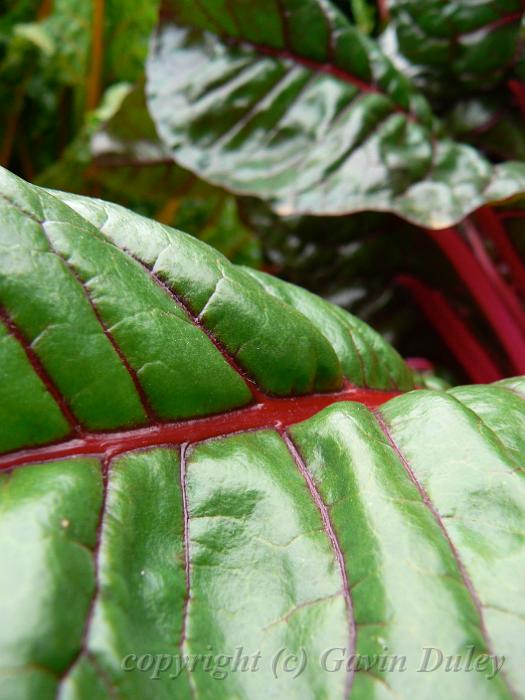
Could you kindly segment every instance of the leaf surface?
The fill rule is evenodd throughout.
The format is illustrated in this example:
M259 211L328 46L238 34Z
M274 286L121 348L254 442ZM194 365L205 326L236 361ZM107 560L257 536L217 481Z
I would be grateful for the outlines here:
M423 72L418 81L431 81L434 86L441 84L439 90L446 95L454 91L460 95L466 90L487 90L497 85L521 58L521 29L524 12L523 3L518 0L485 0L480 3L451 2L441 3L434 0L389 0L389 10L392 22L389 28L396 32L398 46L405 58Z
M340 214L365 210L390 211L421 225L439 229L457 221L484 203L504 199L524 191L525 171L521 163L507 162L495 166L472 148L443 137L433 121L428 104L371 39L362 35L328 0L266 2L257 14L266 19L256 23L251 18L258 8L241 0L218 4L207 0L164 0L159 28L153 38L148 65L148 104L160 136L178 163L212 182L244 194L252 194L271 201L279 213Z
M165 698L308 698L519 697L523 683L525 485L523 479L525 380L439 391L412 391L412 375L395 351L362 322L318 297L263 273L234 266L213 249L187 235L100 200L42 190L1 171L0 365L3 420L0 426L0 619L0 697L78 700ZM483 665L483 671L419 673L422 653L431 646ZM283 648L306 660L300 674L276 673L272 661ZM233 671L229 659L241 648L250 669ZM502 668L491 680L488 655L506 656ZM200 660L190 669L180 665L180 657Z

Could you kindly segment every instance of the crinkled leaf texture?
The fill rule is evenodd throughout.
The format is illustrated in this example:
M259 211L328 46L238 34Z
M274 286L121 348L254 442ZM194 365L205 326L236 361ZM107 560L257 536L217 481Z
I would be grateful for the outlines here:
M445 391L412 391L412 377L400 357L368 327L325 301L269 276L234 266L215 251L191 237L99 200L43 191L2 170L0 177L0 418L0 552L0 697L11 700L251 698L509 698L524 690L525 379ZM482 663L486 671L418 673L424 646ZM215 658L215 662L155 672L146 654ZM240 648L252 661L223 677L216 655L233 655ZM307 659L301 674L279 673L282 648ZM350 655L377 655L390 661L356 671ZM503 669L492 678L485 654L505 655Z
M329 0L276 0L248 3L244 0L163 0L159 29L153 37L148 65L148 105L159 134L178 163L210 181L239 193L255 195L271 201L279 213L341 214L365 210L390 211L423 226L440 229L458 221L482 204L505 199L525 191L525 166L515 161L493 165L473 148L442 137L434 124L427 102L389 60L374 41L362 35Z

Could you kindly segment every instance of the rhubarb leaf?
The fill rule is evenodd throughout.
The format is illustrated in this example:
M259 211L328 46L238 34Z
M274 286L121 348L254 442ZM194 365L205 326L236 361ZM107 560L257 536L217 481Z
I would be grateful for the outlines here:
M216 251L192 237L101 200L42 190L3 170L0 174L0 410L0 698L96 700L275 698L287 699L471 697L499 700L519 697L524 684L525 523L525 378L485 386L412 391L412 375L397 353L364 323L314 295L261 272L234 266ZM441 662L431 674L420 672L426 649L433 647L460 665L454 674Z
M259 8L240 0L219 4L205 0L164 0L160 24L153 37L148 64L148 104L158 132L176 162L212 182L238 193L251 194L271 201L278 213L340 214L364 210L390 211L426 227L441 228L456 222L483 203L505 199L525 190L525 165L511 162L494 165L474 149L441 136L425 100L393 65L374 40L363 35L327 0L267 2ZM253 22L253 13L258 11L265 22Z

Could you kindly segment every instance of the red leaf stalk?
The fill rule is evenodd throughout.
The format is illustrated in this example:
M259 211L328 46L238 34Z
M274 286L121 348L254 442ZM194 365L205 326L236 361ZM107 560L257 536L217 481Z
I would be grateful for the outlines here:
M525 374L525 337L510 311L497 293L482 267L456 229L449 228L438 231L427 229L428 235L433 239L448 258L486 317L506 351L514 370L519 374Z
M521 294L525 297L525 267L514 247L511 242L499 217L494 210L489 207L483 207L474 214L475 220L484 236L493 241L497 251L501 258L508 266L511 272L512 278ZM520 212L525 216L525 212Z
M516 322L525 334L525 310L511 287L507 284L499 273L493 261L485 248L484 243L476 229L469 220L464 223L464 229L469 242L476 258L492 283L495 289L512 314Z
M442 293L431 289L419 281L409 276L404 275L397 277L396 282L409 291L412 297L427 317L471 380L477 383L488 383L502 379L504 375L465 323L448 303Z

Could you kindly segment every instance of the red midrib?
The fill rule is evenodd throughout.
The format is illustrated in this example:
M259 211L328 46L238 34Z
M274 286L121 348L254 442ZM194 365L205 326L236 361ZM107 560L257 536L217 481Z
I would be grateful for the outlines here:
M159 277L156 272L128 251L119 248L139 265L187 315L190 322L204 332L231 367L245 382L253 395L252 404L246 407L203 418L171 422L158 422L134 372L120 349L114 344L126 370L136 381L136 385L150 420L150 426L120 431L90 433L79 427L63 398L25 340L12 323L7 328L13 333L25 350L45 385L58 402L77 435L52 444L16 451L0 456L0 471L19 466L83 455L90 455L109 460L119 454L139 449L169 444L189 444L242 431L266 428L277 428L281 430L311 417L324 408L340 401L357 401L373 409L397 395L400 391L386 391L358 388L345 381L341 390L331 393L284 398L269 397L257 386L226 348L190 309L186 302ZM104 332L108 332L82 281L63 257L54 248L48 239L51 252L59 258L83 289ZM43 227L43 222L4 195L0 195L23 213Z
M386 391L360 388L347 384L339 392L284 398L266 397L247 407L203 418L158 424L147 427L103 433L86 433L80 438L75 438L44 446L13 452L0 456L0 471L18 466L83 455L113 457L122 453L143 448L172 444L194 443L243 431L268 428L286 428L311 417L323 409L339 401L352 401L361 403L372 409L399 395L400 391Z

